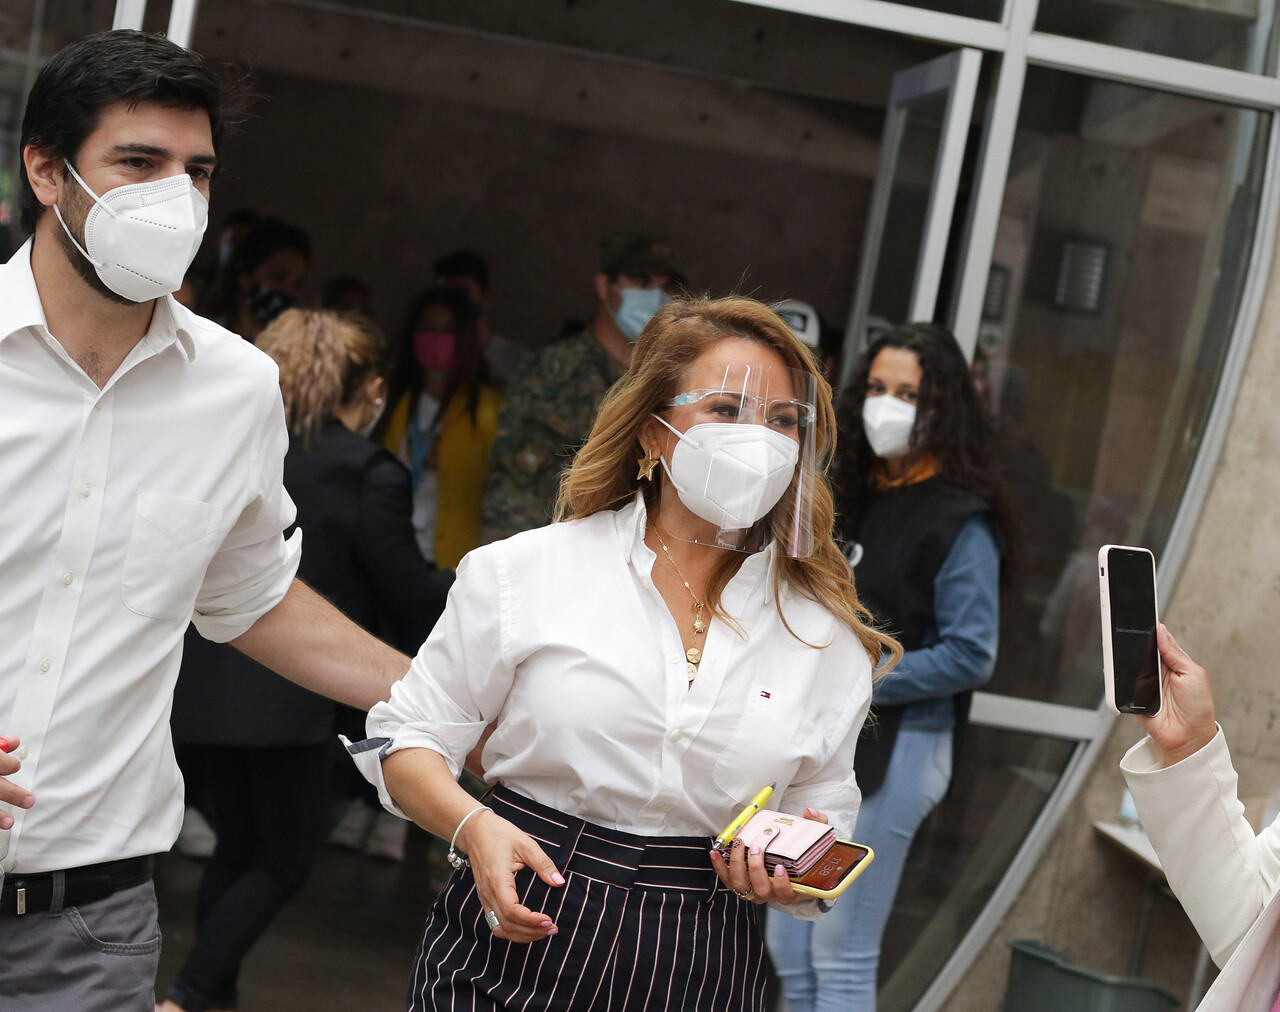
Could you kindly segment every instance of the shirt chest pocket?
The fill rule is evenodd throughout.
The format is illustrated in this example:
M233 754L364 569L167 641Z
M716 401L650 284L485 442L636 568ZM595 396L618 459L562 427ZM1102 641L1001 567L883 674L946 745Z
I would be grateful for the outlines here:
M129 609L144 617L160 619L189 618L208 566L219 545L222 506L160 492L139 491L122 581L122 598Z
M752 686L741 716L727 746L713 768L713 778L718 788L737 803L745 804L766 784L776 782L780 788L793 782L802 762L816 753L819 739L818 733L795 700L787 701L767 685L757 684Z

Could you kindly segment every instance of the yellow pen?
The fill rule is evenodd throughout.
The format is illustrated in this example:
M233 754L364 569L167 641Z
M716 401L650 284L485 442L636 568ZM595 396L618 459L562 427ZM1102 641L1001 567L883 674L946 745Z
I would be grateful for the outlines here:
M762 788L742 812L737 815L715 839L712 850L722 851L728 847L745 824L764 806L771 796L776 786L775 782L769 784Z

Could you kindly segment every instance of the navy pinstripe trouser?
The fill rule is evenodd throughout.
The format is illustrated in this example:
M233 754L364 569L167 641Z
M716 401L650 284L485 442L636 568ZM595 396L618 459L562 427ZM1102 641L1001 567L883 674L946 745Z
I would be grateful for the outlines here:
M669 1009L708 1012L763 1012L766 975L758 909L720 886L708 859L709 841L701 837L645 838L597 826L535 803L500 786L485 799L492 809L536 839L566 878L565 887L549 887L527 869L516 875L517 890L526 908L545 911L558 924L558 934L528 945L495 938L488 928L470 869L454 873L432 907L415 960L406 1006L409 1012L520 1010L524 1012L656 1012Z

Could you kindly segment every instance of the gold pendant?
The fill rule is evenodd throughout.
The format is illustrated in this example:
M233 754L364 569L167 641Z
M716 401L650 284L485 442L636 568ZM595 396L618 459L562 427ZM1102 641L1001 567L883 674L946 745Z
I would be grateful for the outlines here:
M692 647L687 650L686 655L687 659L690 663L695 665L699 663L701 659L701 653L699 649L695 647Z
M697 674L697 666L693 663L689 663L687 666L687 677L690 684L694 680Z
M700 634L704 632L706 628L705 624L700 618L695 620L694 627L695 634Z

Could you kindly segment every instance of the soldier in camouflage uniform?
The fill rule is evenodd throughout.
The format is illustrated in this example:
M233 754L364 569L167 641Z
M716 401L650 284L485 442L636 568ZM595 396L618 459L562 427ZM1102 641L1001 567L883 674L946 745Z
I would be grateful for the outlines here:
M663 240L632 231L612 235L602 242L600 268L594 279L598 303L586 330L542 348L508 389L494 445L485 493L483 534L486 544L550 522L561 474L588 436L601 398L627 367L632 344L647 320L666 298L665 291L674 273L669 245Z

